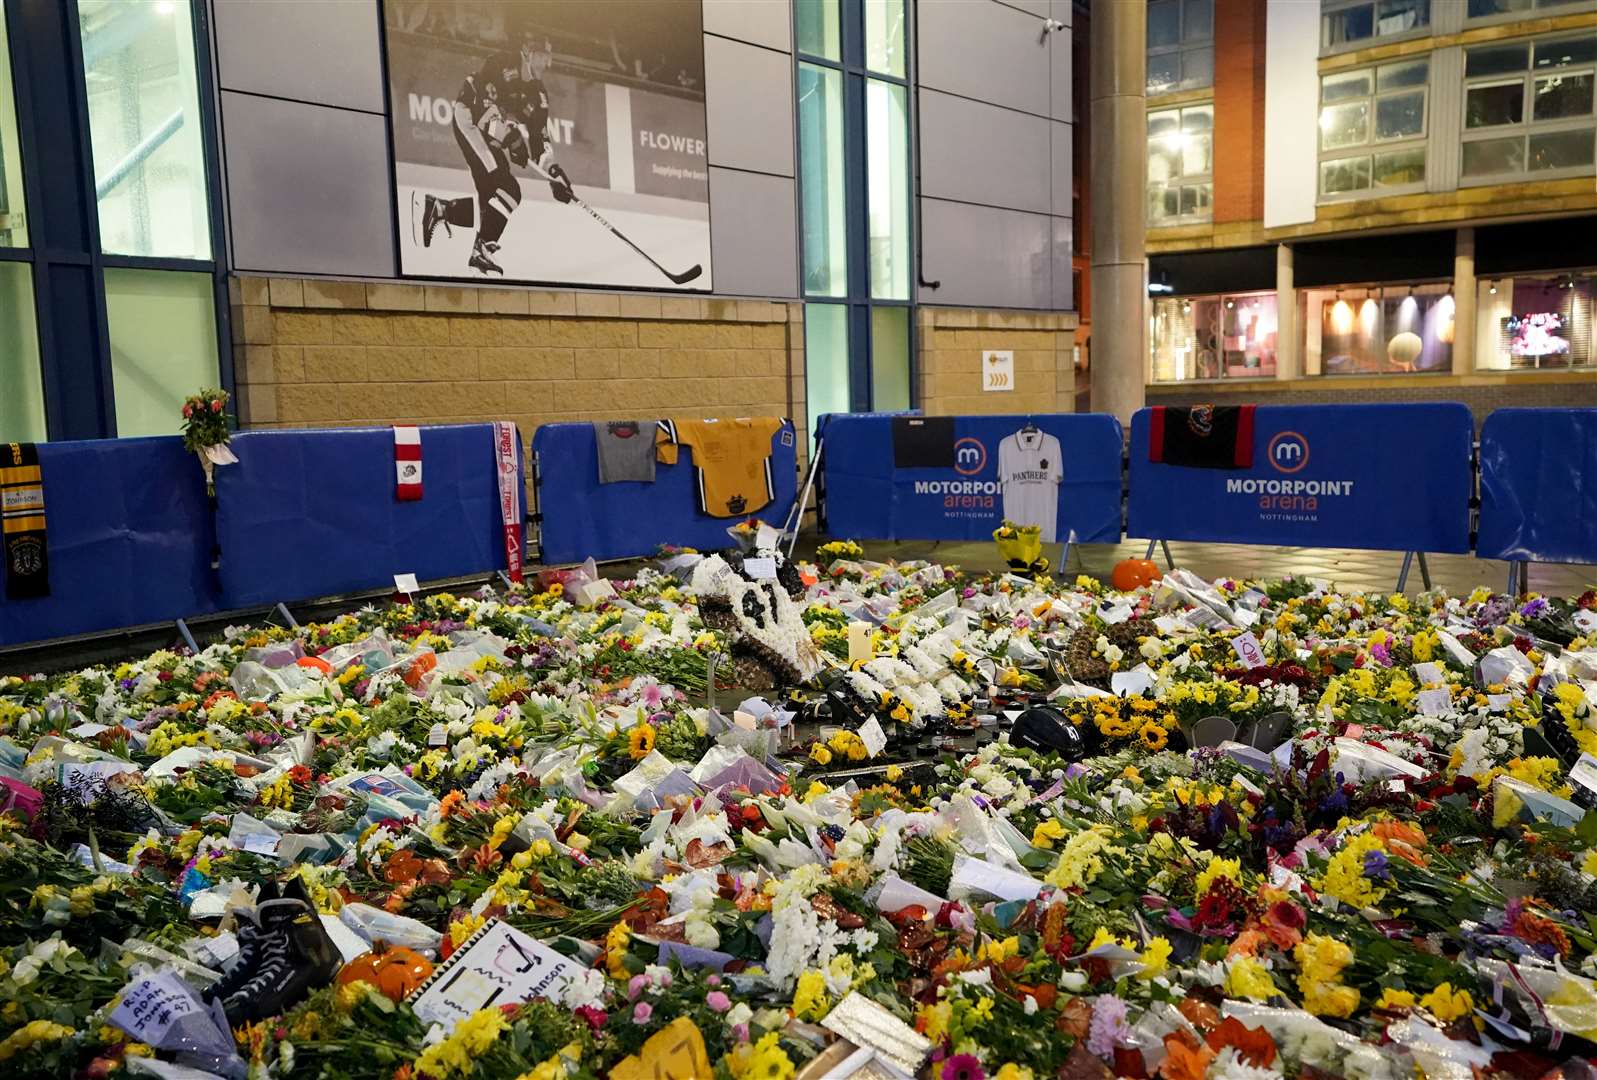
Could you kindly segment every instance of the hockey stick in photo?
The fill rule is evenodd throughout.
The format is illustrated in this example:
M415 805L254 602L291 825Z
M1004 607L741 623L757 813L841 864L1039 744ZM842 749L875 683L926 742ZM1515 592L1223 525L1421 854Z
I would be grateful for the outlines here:
M680 273L673 273L665 267L635 242L619 230L572 190L571 203L586 211L593 219L612 233L630 247L675 284L685 284L694 280L702 274L702 266L697 263ZM536 163L529 163L529 168L547 181L553 182L553 178Z

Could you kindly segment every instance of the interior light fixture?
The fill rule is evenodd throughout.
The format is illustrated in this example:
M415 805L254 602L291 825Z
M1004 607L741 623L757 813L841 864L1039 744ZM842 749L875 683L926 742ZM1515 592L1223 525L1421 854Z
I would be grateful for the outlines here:
M1495 282L1492 282L1489 287L1489 294L1496 295L1498 290Z

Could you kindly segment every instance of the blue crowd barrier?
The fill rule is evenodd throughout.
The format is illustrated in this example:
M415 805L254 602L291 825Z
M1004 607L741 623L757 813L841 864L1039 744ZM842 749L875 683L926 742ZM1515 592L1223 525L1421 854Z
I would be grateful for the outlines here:
M725 529L751 515L780 528L796 497L796 437L791 423L772 437L770 464L775 498L757 513L731 518L710 517L698 508L692 447L682 447L677 464L657 464L653 483L627 481L599 484L597 446L592 423L543 424L535 433L532 446L538 462L537 481L541 561L548 564L575 563L591 556L598 560L627 558L651 554L663 543L712 550L732 546Z
M1522 562L1531 561L1597 563L1597 409L1509 408L1491 412L1482 428L1479 453L1481 502L1477 546L1478 557Z
M1182 466L1149 460L1150 408L1133 415L1130 451L1128 534L1137 538L1402 551L1466 553L1470 550L1469 507L1473 484L1471 461L1473 426L1470 411L1460 403L1258 406L1254 415L1252 467L1238 470Z
M12 601L0 590L0 643L8 645L158 622L218 610L220 600L210 564L213 536L200 463L175 437L41 443L38 448L45 498L50 596Z
M826 530L829 535L857 539L988 540L1004 518L1003 478L999 474L999 444L1029 422L1059 441L1061 474L1056 506L1056 535L1061 542L1074 532L1077 543L1118 542L1121 522L1122 428L1113 416L1094 414L971 416L953 418L953 464L939 467L895 467L893 414L836 414L822 417L817 432L823 440L821 463L824 476Z
M413 573L423 582L506 568L492 424L421 427L424 497L418 501L397 500L393 429L259 430L235 434L230 445L240 462L217 469L217 533L222 552L220 577L223 602L229 608L314 598L390 586L394 574Z

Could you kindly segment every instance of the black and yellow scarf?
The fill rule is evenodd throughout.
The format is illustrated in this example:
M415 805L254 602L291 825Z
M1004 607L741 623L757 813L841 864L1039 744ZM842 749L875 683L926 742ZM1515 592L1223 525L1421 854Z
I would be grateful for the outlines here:
M8 599L25 599L49 596L49 589L44 492L36 444L12 442L0 448L0 516L3 520L6 590Z

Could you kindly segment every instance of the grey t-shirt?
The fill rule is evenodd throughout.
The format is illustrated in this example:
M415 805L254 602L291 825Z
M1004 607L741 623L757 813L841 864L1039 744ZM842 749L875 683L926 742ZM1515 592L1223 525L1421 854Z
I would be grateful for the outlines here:
M626 481L654 482L655 477L657 421L594 421L594 427L597 449L599 482L603 484Z

